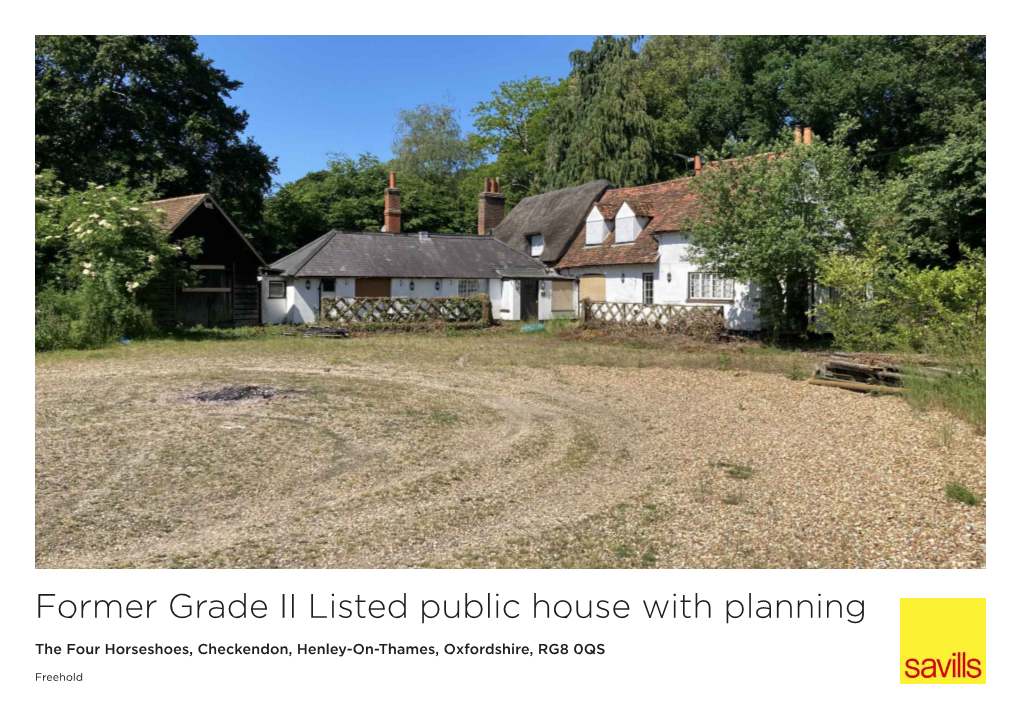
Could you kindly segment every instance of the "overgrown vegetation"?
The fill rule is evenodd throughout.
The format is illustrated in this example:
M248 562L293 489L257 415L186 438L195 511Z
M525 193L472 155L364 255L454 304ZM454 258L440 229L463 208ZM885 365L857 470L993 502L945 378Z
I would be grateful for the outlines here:
M983 368L969 367L945 376L935 376L908 370L904 380L905 396L909 403L923 409L937 409L944 410L972 424L980 433L984 434L986 427L986 378Z
M113 186L94 185L65 192L64 185L48 172L36 176L35 224L36 242L36 350L101 347L123 336L137 338L153 335L157 330L149 312L139 300L151 286L161 282L188 282L191 276L175 267L178 256L198 252L199 241L189 238L174 246L167 242L158 215L143 205L148 194L120 184Z

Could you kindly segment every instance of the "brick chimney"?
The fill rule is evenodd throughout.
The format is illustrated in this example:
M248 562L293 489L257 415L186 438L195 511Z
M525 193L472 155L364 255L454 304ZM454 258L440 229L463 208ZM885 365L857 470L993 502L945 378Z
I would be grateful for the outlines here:
M498 178L485 178L483 193L479 193L478 215L478 235L490 235L493 229L503 221L505 210L505 196L500 193L500 182Z
M395 172L389 173L389 186L385 191L384 231L390 233L401 233L401 192L396 186Z
M802 129L800 125L796 124L794 127L794 144L801 144L803 139Z
M812 141L813 134L811 126L806 126L803 131L803 143L806 145L811 145Z

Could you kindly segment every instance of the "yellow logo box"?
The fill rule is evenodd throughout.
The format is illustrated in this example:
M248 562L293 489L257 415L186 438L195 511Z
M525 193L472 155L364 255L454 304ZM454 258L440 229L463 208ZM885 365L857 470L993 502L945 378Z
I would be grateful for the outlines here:
M985 684L986 674L986 600L982 598L900 598L900 684Z

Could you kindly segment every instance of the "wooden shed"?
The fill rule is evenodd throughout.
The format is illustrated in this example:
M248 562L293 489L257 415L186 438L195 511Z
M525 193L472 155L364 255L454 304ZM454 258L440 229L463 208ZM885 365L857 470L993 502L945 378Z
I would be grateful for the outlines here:
M147 301L159 325L170 326L180 324L187 326L228 327L255 325L262 323L259 269L267 264L211 195L199 194L156 201L149 203L162 216L165 230L170 233L170 241L195 236L203 241L200 255L183 260L189 268L198 272L204 282L197 286L175 287L170 284L154 288Z

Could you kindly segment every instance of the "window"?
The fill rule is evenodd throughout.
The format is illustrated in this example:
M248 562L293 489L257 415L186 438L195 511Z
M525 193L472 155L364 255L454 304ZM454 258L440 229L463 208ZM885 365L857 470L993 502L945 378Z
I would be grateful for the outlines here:
M642 275L643 281L643 301L645 305L652 305L654 296L653 289L654 275L651 273L646 273Z
M329 278L327 279L322 279L321 284L321 291L331 293L335 292L335 278Z
M708 273L689 273L689 300L732 300L734 296L734 285L732 280L723 278L720 274Z
M269 288L268 299L281 299L286 297L285 288L285 281L269 281Z
M528 237L532 257L540 257L544 249L544 235L539 234Z
M461 279L458 284L458 295L462 297L470 296L479 293L479 281L476 279Z

